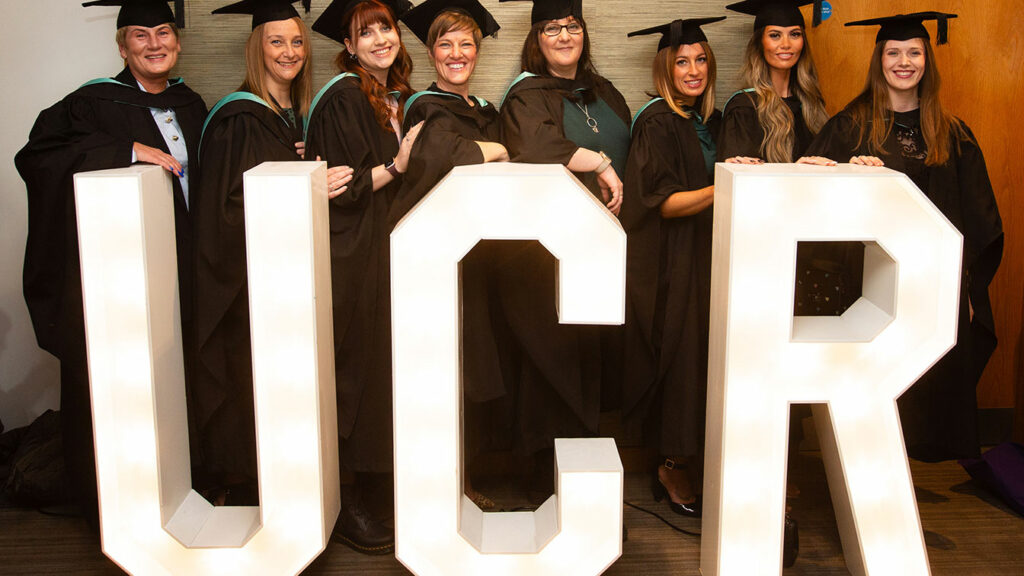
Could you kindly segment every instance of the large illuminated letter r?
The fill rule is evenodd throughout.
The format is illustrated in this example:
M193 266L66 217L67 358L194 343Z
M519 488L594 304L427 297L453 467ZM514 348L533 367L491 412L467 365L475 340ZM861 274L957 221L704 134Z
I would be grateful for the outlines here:
M848 569L855 575L922 575L930 573L895 401L924 372L955 343L962 236L905 176L887 169L850 166L832 168L786 165L747 167L718 164L716 178L705 491L701 567L704 576L779 574L781 561L789 406L794 403L812 403ZM794 275L797 241L836 241L857 240L865 242L864 295L840 317L793 317Z

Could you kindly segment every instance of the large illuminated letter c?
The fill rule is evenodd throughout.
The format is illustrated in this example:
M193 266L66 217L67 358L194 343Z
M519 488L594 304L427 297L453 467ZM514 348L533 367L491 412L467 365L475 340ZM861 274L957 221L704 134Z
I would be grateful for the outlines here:
M396 557L416 574L477 574L590 575L602 573L621 554L622 514L622 468L612 439L557 439L555 448L559 491L535 512L484 513L462 494L460 446L459 260L481 239L537 239L559 260L558 309L561 323L619 324L624 320L625 236L617 221L560 165L490 164L456 168L398 225L391 239L394 390L396 521Z

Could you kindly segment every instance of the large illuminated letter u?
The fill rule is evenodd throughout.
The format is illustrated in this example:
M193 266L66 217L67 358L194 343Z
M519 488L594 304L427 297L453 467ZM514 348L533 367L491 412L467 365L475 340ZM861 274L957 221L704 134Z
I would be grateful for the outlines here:
M129 572L139 574L297 574L324 549L340 508L327 220L326 169L323 163L267 163L245 173L245 208L255 389L261 507L213 507L191 488L173 218L170 178L158 167L150 166L77 174L75 180L104 553Z

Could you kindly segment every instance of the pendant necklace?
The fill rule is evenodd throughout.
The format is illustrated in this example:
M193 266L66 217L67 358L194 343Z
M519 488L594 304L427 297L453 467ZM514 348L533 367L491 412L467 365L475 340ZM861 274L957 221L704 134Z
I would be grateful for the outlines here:
M589 115L588 106L582 105L578 102L575 102L576 106L585 114L586 118L586 122L588 126L592 129L594 133L599 133L599 131L596 119L595 119Z

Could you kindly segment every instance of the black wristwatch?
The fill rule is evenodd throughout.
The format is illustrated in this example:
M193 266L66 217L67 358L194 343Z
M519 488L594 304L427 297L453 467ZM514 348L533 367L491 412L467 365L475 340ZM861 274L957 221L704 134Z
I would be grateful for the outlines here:
M398 170L396 166L395 158L392 158L389 162L385 163L384 167L387 172L392 175L392 177L397 179L401 174Z

